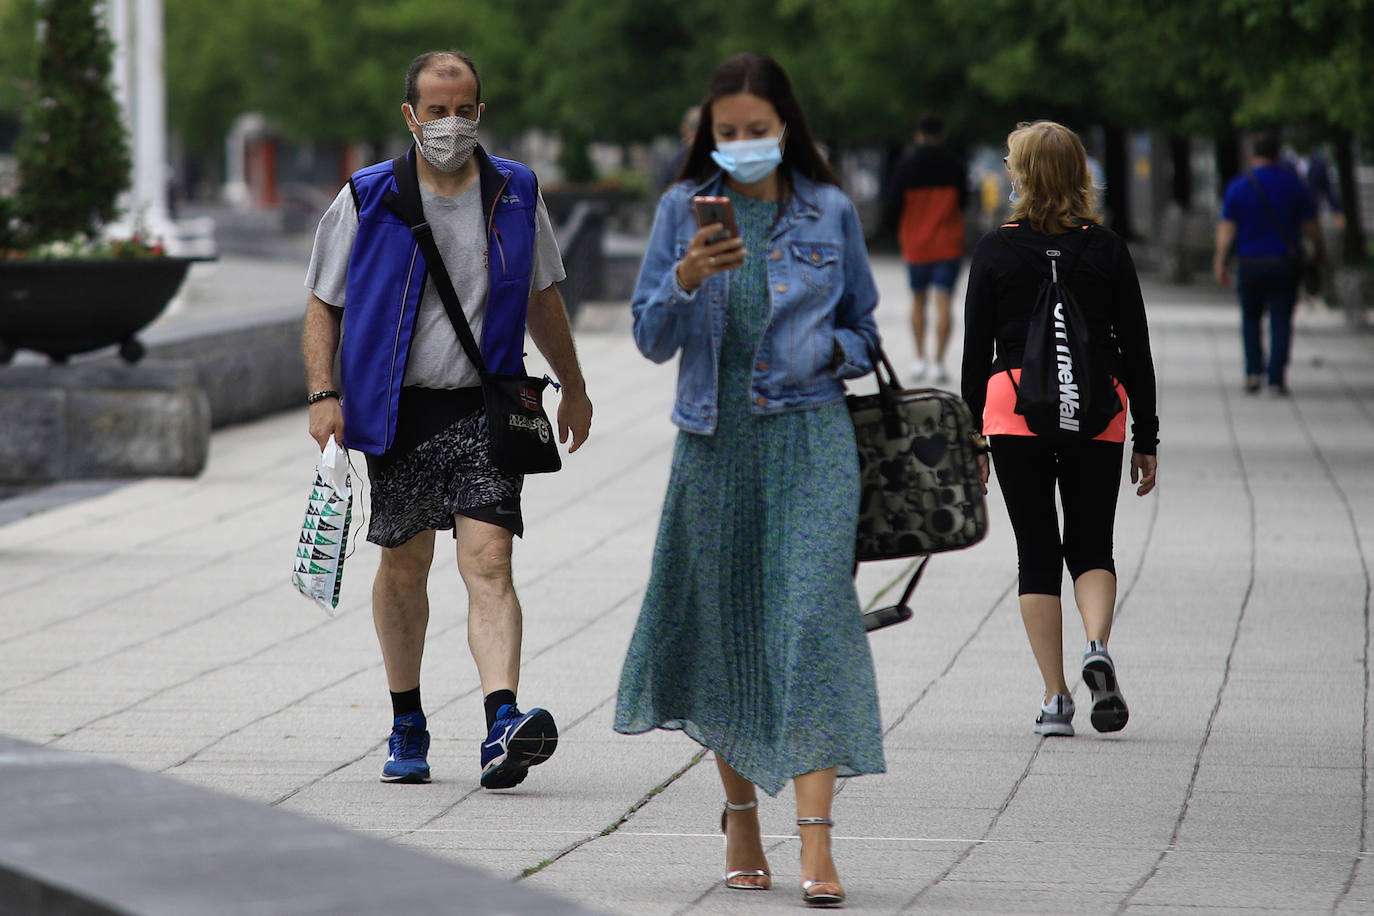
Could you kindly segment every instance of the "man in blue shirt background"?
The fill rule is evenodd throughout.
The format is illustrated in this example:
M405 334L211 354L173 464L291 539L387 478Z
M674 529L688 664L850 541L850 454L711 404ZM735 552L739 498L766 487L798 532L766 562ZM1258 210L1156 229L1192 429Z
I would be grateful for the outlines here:
M1216 232L1213 271L1218 283L1228 286L1232 277L1225 263L1233 244L1237 260L1237 287L1242 313L1246 393L1258 393L1267 376L1268 390L1274 396L1287 396L1286 373L1291 347L1292 316L1298 292L1301 243L1304 234L1313 239L1320 254L1322 241L1314 201L1307 187L1294 172L1278 164L1279 142L1276 134L1266 132L1256 135L1251 143L1250 170L1232 180L1226 190ZM1261 338L1261 322L1267 309L1269 317L1270 343L1267 364Z

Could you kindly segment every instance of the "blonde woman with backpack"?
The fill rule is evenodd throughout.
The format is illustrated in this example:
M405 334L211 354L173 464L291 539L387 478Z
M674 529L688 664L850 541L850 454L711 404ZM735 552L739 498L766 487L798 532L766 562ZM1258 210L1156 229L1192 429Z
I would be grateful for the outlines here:
M1098 732L1120 731L1130 716L1108 648L1117 590L1112 548L1116 505L1122 471L1127 409L1130 413L1132 441L1130 476L1139 497L1152 491L1156 483L1158 431L1155 379L1145 309L1134 265L1123 239L1101 226L1085 149L1076 133L1052 121L1021 123L1007 138L1013 210L1008 223L982 237L972 257L966 298L962 393L982 434L986 436L1017 543L1020 611L1045 688L1034 730L1039 735L1073 736L1074 702L1065 676L1062 643L1062 571L1067 566L1087 639L1080 670L1092 697L1091 723ZM1064 415L1076 410L1085 368L1091 366L1114 387L1122 409L1096 423L1049 428L1037 421L1031 400L1037 387L1021 370L1061 359L1062 372L1052 375ZM1081 323L1071 335L1082 349L1071 363L1055 342L1056 324L1077 315ZM1047 319L1051 324L1048 339L1031 333ZM1056 281L1066 292L1056 301L1048 284ZM980 458L985 490L990 471L987 457ZM1059 528L1055 491L1063 508L1063 532ZM1053 314L1035 316L1048 305Z

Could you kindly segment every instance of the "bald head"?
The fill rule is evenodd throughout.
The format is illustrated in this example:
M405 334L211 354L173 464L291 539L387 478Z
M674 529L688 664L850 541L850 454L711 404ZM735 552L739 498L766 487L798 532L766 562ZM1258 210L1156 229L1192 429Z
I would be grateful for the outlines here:
M419 81L422 74L431 74L441 79L455 79L470 73L476 84L476 102L481 102L481 80L474 62L464 53L458 50L429 51L416 57L411 63L407 72L405 86L405 100L416 110L419 106L420 98Z

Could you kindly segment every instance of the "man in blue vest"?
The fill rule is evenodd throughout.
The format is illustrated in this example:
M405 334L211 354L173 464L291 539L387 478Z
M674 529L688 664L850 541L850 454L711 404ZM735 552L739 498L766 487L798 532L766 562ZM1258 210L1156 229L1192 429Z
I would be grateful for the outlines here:
M482 109L480 77L473 62L459 51L438 51L416 57L407 74L402 114L415 143L403 157L355 172L321 220L306 281L310 290L303 336L311 434L323 449L330 437L366 454L372 491L368 540L383 548L372 592L373 616L392 700L394 718L383 782L427 783L429 735L420 697L420 671L429 614L427 583L438 529L454 532L459 572L468 592L468 641L483 689L488 735L481 748L481 784L489 789L511 788L552 754L558 729L547 709L516 706L523 616L510 573L513 537L524 532L519 499L523 480L492 465L478 373L464 351L403 213L421 209L488 370L504 374L522 373L526 330L562 384L557 420L561 440L576 452L588 435L592 413L557 281L565 277L554 233L533 172L518 162L489 156L476 141ZM333 379L336 352L341 360L341 385Z
M1237 261L1236 283L1242 311L1242 338L1245 367L1245 392L1257 394L1266 380L1271 396L1282 397L1288 394L1286 371L1290 359L1292 318L1298 292L1302 235L1310 237L1322 259L1322 236L1316 217L1316 205L1307 187L1293 171L1279 164L1279 136L1265 131L1252 139L1249 171L1233 179L1227 187L1215 236L1213 272L1219 284L1228 286L1232 276L1225 263L1233 245ZM1271 343L1266 360L1260 326L1267 311Z

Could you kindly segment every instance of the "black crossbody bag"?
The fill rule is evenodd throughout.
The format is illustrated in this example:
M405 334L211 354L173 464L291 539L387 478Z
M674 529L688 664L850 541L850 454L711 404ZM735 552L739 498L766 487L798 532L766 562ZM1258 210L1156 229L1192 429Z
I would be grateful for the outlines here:
M490 443L492 464L505 473L521 475L559 471L561 459L552 425L542 405L543 391L553 381L546 376L537 378L525 374L509 375L489 371L471 330L434 239L432 231L419 207L405 206L405 194L399 194L388 204L408 225L425 259L428 275L433 282L464 351L479 373ZM392 163L399 184L415 180L414 175L404 176L404 171L415 167L401 156Z

